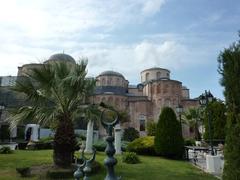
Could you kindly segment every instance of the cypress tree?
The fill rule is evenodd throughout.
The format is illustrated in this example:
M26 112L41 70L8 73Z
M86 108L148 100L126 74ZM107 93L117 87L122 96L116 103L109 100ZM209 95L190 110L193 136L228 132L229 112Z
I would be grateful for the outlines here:
M227 108L227 132L225 145L224 152L225 163L224 167L223 178L225 180L235 180L240 179L240 41L234 43L228 48L221 52L218 59L219 65L219 71L222 76L221 83L224 88L225 88L224 92Z
M209 121L208 113L210 113L211 123L211 128L212 138L215 139L220 140L224 140L225 138L226 115L226 113L225 115L226 109L225 105L222 101L218 100L216 100L208 104L208 105L205 111L204 124L205 129L204 138L205 140L209 140L210 139L209 134L209 125L208 121Z
M184 144L183 137L182 137L180 124L177 120L175 112L169 107L164 107L159 117L159 120L157 124L157 127L155 139L155 149L157 154L168 158L175 159L181 159L183 156L184 148Z

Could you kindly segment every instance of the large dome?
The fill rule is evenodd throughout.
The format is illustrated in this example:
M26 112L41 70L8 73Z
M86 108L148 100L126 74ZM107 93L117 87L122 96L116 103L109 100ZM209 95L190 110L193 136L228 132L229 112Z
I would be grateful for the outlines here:
M98 75L101 76L118 76L124 78L124 76L120 73L113 71L105 71L100 74Z
M61 53L57 54L55 54L51 56L50 57L47 61L43 62L46 63L58 61L64 61L72 63L76 63L75 62L74 58L67 54Z

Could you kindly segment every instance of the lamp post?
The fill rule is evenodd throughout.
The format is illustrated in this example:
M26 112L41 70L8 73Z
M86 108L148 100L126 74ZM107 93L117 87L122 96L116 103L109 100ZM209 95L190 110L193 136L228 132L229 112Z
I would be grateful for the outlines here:
M179 118L181 129L181 136L182 134L182 122L181 115L183 111L183 106L179 104L176 108L176 110L179 116Z
M213 96L210 91L206 91L205 89L205 93L201 94L203 95L200 95L199 99L200 105L205 106L206 106L211 102L212 102L214 97ZM208 125L209 133L210 143L211 149L211 153L212 157L214 155L213 144L212 136L211 127L211 123L210 114L208 111Z

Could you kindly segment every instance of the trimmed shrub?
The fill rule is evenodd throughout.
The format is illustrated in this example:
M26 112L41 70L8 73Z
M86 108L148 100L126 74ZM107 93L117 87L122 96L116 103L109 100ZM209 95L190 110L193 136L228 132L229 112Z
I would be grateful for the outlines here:
M31 150L38 150L49 149L53 149L53 141L49 141L48 143L47 140L44 144L44 142L29 142L27 145L26 149Z
M107 144L105 140L99 140L93 144L93 147L98 151L105 151Z
M193 139L184 139L184 146L195 146L195 140Z
M0 154L10 154L14 152L10 149L10 147L5 146L1 148L0 149Z
M46 143L53 142L53 137L49 136L50 137L44 137L40 139L39 139L38 143Z
M155 149L157 154L168 158L175 159L181 159L183 158L184 148L184 143L183 138L181 134L181 129L180 124L177 120L175 113L170 107L164 107L159 117L159 121L158 122L154 145L155 143Z
M128 141L122 141L121 144L121 149L122 151L126 151L127 149L127 147L130 142Z
M93 147L98 151L104 152L106 148L107 144L105 140L99 140L93 144ZM127 149L127 147L130 142L126 141L122 141L121 143L121 147L122 151L126 151Z
M149 155L155 155L156 153L155 154L154 143L154 136L145 136L147 137L142 137L134 140L134 141L129 143L127 147L127 151L134 152L138 153L136 154Z
M23 167L21 168L16 168L16 170L21 176L22 177L30 177L31 176L31 172L30 167Z
M28 142L21 142L19 143L18 144L18 149L21 150L25 150L27 146Z
M123 135L123 140L131 142L132 141L138 138L139 138L139 133L135 128L131 127L130 127L126 129L125 128Z
M125 153L124 153L122 157L122 161L128 164L135 164L140 163L139 157L138 157L136 153L132 152L127 152Z
M25 138L25 127L23 126L17 126L17 139L20 140L24 140Z
M82 140L82 141L86 141L86 136L85 136L81 134L75 134L76 138Z
M8 140L10 139L10 135L9 126L7 125L2 125L0 128L0 135L1 141Z

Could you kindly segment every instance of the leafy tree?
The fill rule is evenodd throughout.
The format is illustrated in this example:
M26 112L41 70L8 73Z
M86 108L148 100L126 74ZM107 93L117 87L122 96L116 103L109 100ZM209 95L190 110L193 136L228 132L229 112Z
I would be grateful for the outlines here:
M25 100L30 104L26 106L23 106L12 113L10 120L12 124L16 124L26 119L32 119L41 124L47 124L45 123L55 124L56 130L54 141L54 147L53 158L55 166L63 167L70 166L72 159L76 142L73 127L73 119L79 112L82 104L86 101L88 96L93 92L95 85L95 79L86 79L86 70L87 62L83 60L75 64L62 61L60 59L54 63L43 64L41 68L32 70L31 73L26 74L26 77L17 81L14 90L24 95Z
M156 134L154 143L155 147L156 153L167 158L180 159L183 157L184 147L184 143L183 138L181 132L180 122L178 121L177 120L175 112L170 107L167 107L163 108L161 113L159 117L159 121L158 121Z
M130 122L128 121L130 121L130 117L128 113L126 112L128 111L119 110L114 107L110 105L108 105L103 102L102 102L99 104L100 108L107 110L108 110L106 117L107 119L111 119L111 120L115 118L115 113L116 111L119 118L120 123Z
M187 109L189 110L183 113L183 120L192 130L193 128L194 134L194 138L197 140L201 139L201 135L199 131L199 127L202 123L202 114L201 109L197 108L189 108L191 109Z
M216 100L209 104L205 110L204 125L205 128L204 139L208 140L210 139L209 134L209 119L207 118L210 118L212 138L215 139L220 139L224 140L225 138L225 132L226 118L226 114L225 116L226 109L225 105L222 101L218 100Z
M123 140L131 142L132 141L138 138L139 138L139 133L135 128L131 127L130 127L126 129L125 128L123 135Z
M156 133L157 123L156 123L153 121L149 121L147 124L147 135L150 136L155 136Z
M240 178L240 140L239 142L240 136L240 78L240 40L231 45L229 48L224 49L220 54L218 58L219 66L219 73L222 75L221 84L224 88L224 92L227 110L227 131L224 151L224 155L225 159L223 177L224 180L236 180ZM240 32L239 35L240 38Z

